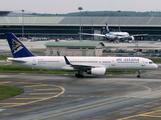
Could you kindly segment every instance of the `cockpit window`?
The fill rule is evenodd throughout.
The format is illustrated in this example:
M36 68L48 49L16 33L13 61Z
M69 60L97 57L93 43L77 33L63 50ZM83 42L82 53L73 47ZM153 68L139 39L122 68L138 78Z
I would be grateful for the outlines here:
M149 62L149 64L153 64L153 62Z

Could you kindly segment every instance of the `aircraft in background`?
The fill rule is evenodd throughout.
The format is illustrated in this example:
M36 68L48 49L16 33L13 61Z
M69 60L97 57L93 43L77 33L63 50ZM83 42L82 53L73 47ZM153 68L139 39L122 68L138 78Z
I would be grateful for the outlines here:
M13 58L7 58L7 61L10 62L23 66L37 69L48 70L71 70L78 71L78 73L74 75L79 78L83 78L83 72L86 72L87 74L98 75L104 75L106 72L106 70L138 70L138 74L137 76L139 79L140 75L140 70L149 70L158 68L158 66L150 60L146 58L136 57L80 57L72 56L68 57L64 56L37 56L35 55L26 48L21 41L19 41L13 33L5 33L5 34L13 56Z
M129 33L127 32L110 32L109 29L107 22L106 24L106 34L93 34L85 33L81 33L79 34L86 35L91 35L104 37L113 42L117 42L115 43L122 42L129 42L130 39L133 43L135 39L134 36L143 36L148 34L141 34L133 35L129 35Z

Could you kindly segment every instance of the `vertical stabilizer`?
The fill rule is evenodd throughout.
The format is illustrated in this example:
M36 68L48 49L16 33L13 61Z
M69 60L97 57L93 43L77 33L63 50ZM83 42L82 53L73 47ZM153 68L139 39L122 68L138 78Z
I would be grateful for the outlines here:
M107 33L110 33L109 28L107 22L106 24L106 29Z
M8 42L10 48L13 56L14 58L25 57L29 57L36 56L32 53L31 52L31 51L26 48L23 44L24 43L20 43L22 42L18 40L16 36L12 33L5 33L6 38Z

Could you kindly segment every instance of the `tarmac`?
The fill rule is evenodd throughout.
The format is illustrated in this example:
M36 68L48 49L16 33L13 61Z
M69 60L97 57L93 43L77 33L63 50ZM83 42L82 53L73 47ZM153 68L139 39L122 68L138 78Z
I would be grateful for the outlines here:
M141 74L141 78L136 78L137 74L121 74L119 75L109 74L102 76L87 75L83 78L75 78L73 74L40 74L18 73L0 73L0 85L5 86L13 86L20 87L24 89L24 93L20 95L11 98L0 100L0 119L5 120L71 120L157 120L161 119L161 77L161 67L159 64L159 68L155 70L149 70ZM30 49L45 49L44 44L49 41L44 41L32 42L24 41L23 43ZM160 42L156 42L152 44L143 41L139 42L139 46L141 46L144 48L155 48L160 49ZM105 45L109 46L125 48L129 48L129 47L133 49L134 43L118 43L120 44L106 43L104 40ZM10 51L6 41L2 40L0 43L0 51ZM5 65L5 61L1 61L0 64Z
M0 115L2 120L42 120L135 120L133 119L142 120L144 119L149 120L157 120L161 118L161 93L160 95L161 87L161 67L156 70L152 71L147 71L146 73L142 73L141 78L136 78L136 74L132 74L116 75L109 74L104 76L97 76L87 75L83 78L75 78L73 74L29 74L25 73L5 74L0 74L0 85L7 86L14 86L24 88L24 93L20 95L11 98L0 100Z
M110 48L112 50L116 50L118 48L129 50L140 49L156 49L161 50L161 42L157 41L137 41L134 43L121 43L117 44L106 41L102 41L88 40L83 40L83 42L103 42L107 48ZM43 52L46 48L45 43L53 41L54 42L56 41L54 40L42 41L38 41L32 42L29 40L25 41L22 41L25 46L30 50L43 50ZM5 39L1 39L0 42L0 52L10 52L10 51L7 41ZM79 42L79 40L65 41L67 40L60 40L60 42Z

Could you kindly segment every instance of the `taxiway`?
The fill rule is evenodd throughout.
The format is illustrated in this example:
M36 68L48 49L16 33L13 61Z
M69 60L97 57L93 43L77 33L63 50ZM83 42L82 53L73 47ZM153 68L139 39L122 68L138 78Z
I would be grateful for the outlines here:
M159 67L157 71L149 71L146 73L142 74L142 77L138 79L135 74L122 75L118 75L94 76L90 76L86 75L85 78L81 79L75 78L74 75L44 74L27 74L23 73L17 74L0 74L0 85L15 86L24 88L24 93L15 97L3 100L0 101L0 113L1 119L6 120L14 120L12 119L21 120L54 120L52 119L61 120L91 120L96 119L110 120L141 119L151 120L151 118L158 120L158 118L161 118L161 104L160 106L161 98L161 72Z

